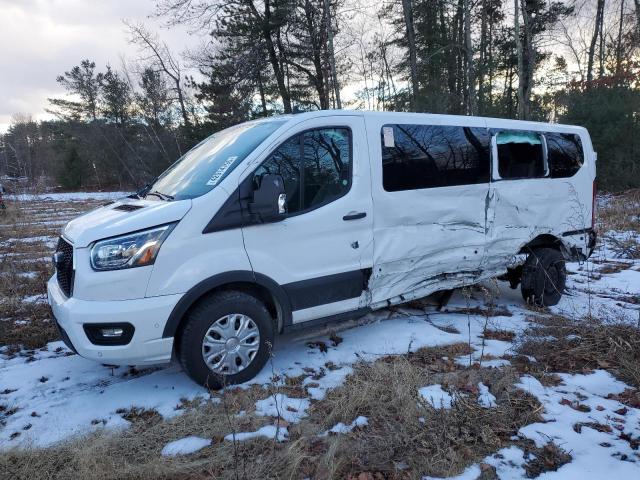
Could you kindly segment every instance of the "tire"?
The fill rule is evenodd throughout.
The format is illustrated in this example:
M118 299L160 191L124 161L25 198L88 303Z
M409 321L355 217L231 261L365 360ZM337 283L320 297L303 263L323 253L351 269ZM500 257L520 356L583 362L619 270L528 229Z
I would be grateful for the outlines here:
M566 283L566 271L564 258L561 252L552 248L540 248L532 251L527 258L523 267L521 285L521 292L525 301L539 307L556 305L560 300L564 291Z
M256 376L265 365L270 356L275 334L274 321L263 303L251 295L237 291L223 291L211 295L202 300L189 312L179 345L179 360L186 373L197 383L211 389L219 389L225 386L246 382ZM241 355L228 347L229 339L225 343L224 338L235 338L236 348L243 348L243 343L238 340L242 335L232 337L233 331L227 329L239 325L243 322L246 317L252 324L245 331L259 332L259 340L254 336L247 343L254 342L250 348L257 346L257 352L244 353L244 360L249 359L247 366L238 365L238 361L243 362ZM220 355L210 361L214 364L224 363L234 368L243 368L238 372L214 370L206 364L205 355L212 357L218 349L224 349ZM207 342L217 342L212 349L205 345L205 334L207 334ZM225 328L226 337L216 333Z

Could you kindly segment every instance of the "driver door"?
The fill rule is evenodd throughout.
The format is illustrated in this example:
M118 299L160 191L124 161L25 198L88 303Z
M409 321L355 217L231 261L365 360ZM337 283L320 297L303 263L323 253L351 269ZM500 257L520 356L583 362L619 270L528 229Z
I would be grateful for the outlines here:
M282 137L252 174L255 178L268 173L280 174L284 178L287 211L285 219L279 222L254 225L243 228L245 247L254 272L268 276L284 288L291 302L293 324L356 310L366 305L364 291L372 264L373 251L372 202L370 187L370 166L362 116L341 116L308 120L295 126Z

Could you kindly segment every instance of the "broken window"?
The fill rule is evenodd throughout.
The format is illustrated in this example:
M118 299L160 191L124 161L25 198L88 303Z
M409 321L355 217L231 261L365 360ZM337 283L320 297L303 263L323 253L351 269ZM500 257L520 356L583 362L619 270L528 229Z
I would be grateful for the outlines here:
M545 151L542 136L536 133L523 131L503 131L496 134L496 139L498 154L498 172L501 179L512 179L535 178L544 177L547 172L545 157Z
M551 178L564 178L573 176L579 170L583 163L583 149L579 135L562 133L545 133L548 155L548 161Z
M485 128L453 126L412 125L384 125L381 132L382 151L383 183L384 189L389 192L471 184L484 183L489 182L490 162L490 135Z

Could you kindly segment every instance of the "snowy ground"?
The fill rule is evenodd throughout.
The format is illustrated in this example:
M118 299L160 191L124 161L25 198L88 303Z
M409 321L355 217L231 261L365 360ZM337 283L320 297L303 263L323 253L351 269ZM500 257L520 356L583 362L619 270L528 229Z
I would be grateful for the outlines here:
M128 428L123 413L134 407L154 409L165 418L181 415L184 402L198 398L208 402L220 402L218 394L212 394L192 383L176 365L142 369L110 368L71 354L61 342L53 342L38 350L9 355L0 349L0 448L42 447L99 429ZM267 386L285 378L303 376L303 385L310 385L307 398L290 398L285 395L269 396L255 404L255 415L283 418L283 425L268 425L254 432L229 432L228 440L245 441L260 435L287 441L287 424L295 423L305 416L311 404L322 399L327 391L342 384L357 361L373 361L387 354L404 354L422 347L470 342L475 351L472 355L458 358L458 363L481 362L483 366L499 367L508 363L514 346L510 341L481 338L487 319L484 315L465 313L471 307L483 306L486 300L479 290L469 299L456 293L444 312L405 308L379 311L341 326L337 331L342 341L335 343L328 328L288 334L278 339L272 361L250 384ZM628 442L620 439L621 433L635 439L640 439L640 411L607 397L629 388L602 369L584 374L561 374L562 384L547 388L532 376L521 376L518 387L534 395L542 405L544 422L525 426L517 434L542 446L551 440L570 454L573 460L555 472L546 472L539 478L604 478L614 473L621 478L640 478L640 454ZM569 264L568 294L552 312L578 318L590 312L602 318L638 322L640 317L640 261L619 257L602 246L588 264ZM507 313L488 318L489 328L514 332L516 337L529 327L532 313L523 303L519 291L509 290L508 284L488 282L485 286L497 297L497 308ZM487 457L482 463L494 466L500 478L523 478L527 453L513 446ZM162 456L186 455L211 445L209 439L187 437L165 445ZM449 408L455 398L440 385L424 385L417 394L437 408ZM55 240L55 236L39 235L31 238L0 238L6 244L40 244L48 250ZM324 434L347 434L354 428L367 429L367 417L358 417L350 424L338 424ZM495 399L487 386L480 383L478 401L484 408L495 408ZM475 479L481 474L481 463L470 466L458 479ZM87 194L61 194L52 201L58 202L89 198ZM20 255L11 262L20 262L49 253L29 251L23 260ZM34 212L30 222L38 222L56 212L38 213ZM22 302L39 304L42 297L25 295ZM37 201L40 207L47 200L24 197L23 202ZM61 218L63 222L75 211L69 207ZM30 275L28 264L24 262L23 275ZM100 200L121 195L101 195Z

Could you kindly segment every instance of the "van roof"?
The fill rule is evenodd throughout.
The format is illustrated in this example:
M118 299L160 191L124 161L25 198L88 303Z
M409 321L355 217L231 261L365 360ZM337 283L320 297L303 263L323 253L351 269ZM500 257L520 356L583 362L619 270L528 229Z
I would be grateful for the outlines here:
M437 119L442 122L461 125L470 120L475 122L482 121L486 122L489 128L500 128L529 129L538 131L543 130L559 131L561 130L587 133L583 127L572 125L542 122L486 117L408 112L397 112L354 110L318 110L302 113L281 115L274 117L268 117L271 119L281 118L287 120L296 119L300 121L315 118L319 118L327 116L361 116L365 118L376 118L391 122L406 121L404 122L433 120Z

